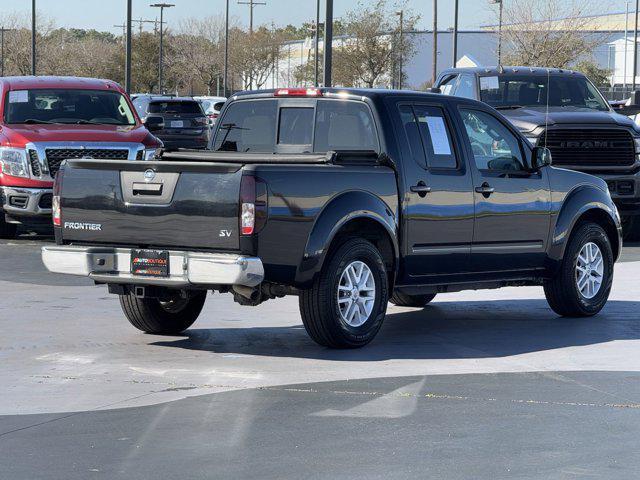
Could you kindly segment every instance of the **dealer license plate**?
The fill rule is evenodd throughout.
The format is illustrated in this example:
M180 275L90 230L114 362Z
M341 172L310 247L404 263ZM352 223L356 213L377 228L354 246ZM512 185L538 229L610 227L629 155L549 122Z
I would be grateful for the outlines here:
M151 250L132 250L131 255L131 274L136 275L155 277L169 277L169 251Z

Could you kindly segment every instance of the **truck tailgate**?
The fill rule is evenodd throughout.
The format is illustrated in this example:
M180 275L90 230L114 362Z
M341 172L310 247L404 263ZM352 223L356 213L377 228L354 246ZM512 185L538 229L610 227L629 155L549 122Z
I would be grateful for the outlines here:
M204 162L124 161L72 160L66 163L62 172L61 227L63 241L70 241L132 245L147 247L171 247L206 249L237 250L239 246L238 224L239 195L243 165Z

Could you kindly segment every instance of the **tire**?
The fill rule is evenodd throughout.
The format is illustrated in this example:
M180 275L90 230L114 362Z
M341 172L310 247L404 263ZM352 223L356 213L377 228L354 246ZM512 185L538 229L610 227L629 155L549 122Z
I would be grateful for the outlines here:
M436 296L436 294L418 295L409 295L401 293L402 292L395 291L391 297L390 302L397 306L406 307L413 307L420 308L424 307L433 300Z
M388 299L388 279L384 261L378 250L369 242L363 239L349 238L332 252L311 288L302 291L299 297L300 312L305 329L311 338L320 345L333 348L357 348L368 344L377 334L384 320ZM374 295L373 300L366 300L371 297L372 291ZM357 284L350 290L349 284ZM350 274L355 275L353 283ZM368 269L369 275L361 264ZM358 268L361 274L357 278Z
M623 234L623 241L636 241L640 240L640 216L626 216L622 218Z
M560 269L554 278L545 281L544 286L545 295L550 307L559 315L567 317L584 317L596 315L604 306L608 299L612 285L614 260L610 241L602 227L594 223L584 223L577 228L570 238L565 253ZM587 275L588 278L601 278L601 283L598 289L586 290L587 296L578 288L578 258L589 244L595 244L600 252L602 260L602 271ZM590 272L592 266L597 265L596 261L587 268Z
M0 239L11 239L15 238L17 229L17 225L8 223L5 220L4 212L0 206Z
M131 294L119 295L122 310L129 321L134 327L146 333L167 335L181 333L192 325L198 317L206 299L207 291L192 293L185 299L181 298L177 292L175 298L164 301L154 298L139 298Z

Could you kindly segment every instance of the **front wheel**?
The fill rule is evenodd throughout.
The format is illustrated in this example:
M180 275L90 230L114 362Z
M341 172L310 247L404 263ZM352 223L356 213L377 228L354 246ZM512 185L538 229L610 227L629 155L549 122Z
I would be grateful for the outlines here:
M384 262L378 250L369 241L354 238L346 241L334 251L311 288L301 292L299 299L300 311L304 326L310 337L318 344L334 348L355 348L364 346L372 340L379 330L385 317L388 298L388 284L387 273Z
M120 302L122 310L129 321L134 327L146 333L159 334L178 334L190 327L198 317L203 307L207 295L207 291L195 292L188 292L182 296L178 290L175 294L162 299L152 298L139 298L132 294L120 295Z
M544 289L547 300L551 308L559 315L570 317L583 317L595 315L603 308L608 299L612 285L614 259L610 241L605 231L596 223L585 223L578 228L569 240L560 269L555 277L545 282Z

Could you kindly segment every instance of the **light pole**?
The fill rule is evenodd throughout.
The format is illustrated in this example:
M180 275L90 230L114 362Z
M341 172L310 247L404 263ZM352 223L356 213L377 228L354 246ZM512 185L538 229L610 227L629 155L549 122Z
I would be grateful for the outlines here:
M252 34L253 32L253 15L255 6L262 5L266 5L266 2L259 2L255 0L249 0L247 1L238 1L239 6L240 5L248 5L250 10L250 16L249 33Z
M333 31L333 0L326 0L325 20L324 41L324 59L323 82L324 87L331 87L332 83L332 53Z
M5 32L8 32L14 29L2 27L0 29L0 54L1 58L0 69L0 77L4 77L4 65L5 61L4 48L4 36Z
M226 0L225 15L225 29L224 52L224 59L223 82L223 89L225 98L228 94L228 61L229 39L229 1L231 0Z
M454 5L454 20L452 46L452 67L454 68L456 67L457 59L458 35L458 30L459 8L459 0L455 0Z
M502 35L503 11L503 0L490 0L490 4L499 4L499 14L498 47L497 53L498 59L498 66L502 65L501 64L501 57Z
M627 83L627 68L628 46L628 32L629 10L629 1L627 0L625 3L625 22L624 45L624 52L623 83L623 91L626 91Z
M404 13L403 10L394 12L399 18L399 72L398 85L398 89L402 89L403 77L403 17Z
M125 60L125 89L127 93L131 93L131 73L132 41L132 0L127 0L127 10L126 33Z
M316 9L316 23L315 27L314 50L314 86L317 87L319 86L319 41L320 19L320 0L317 0Z
M638 18L639 0L636 0L635 9L634 16L635 14L634 37L633 60L633 72L632 87L632 91L635 91L636 87L637 64L638 46Z
M435 85L437 77L437 59L438 51L437 14L437 0L433 0L433 47L432 78L432 85Z
M176 5L173 4L162 3L150 4L151 7L160 8L160 35L159 56L158 79L158 93L162 94L163 90L163 23L163 12L165 8L170 8Z
M32 66L31 71L32 75L36 76L36 0L32 0L32 18L31 41L31 48Z
M251 39L253 34L254 16L254 10L255 6L262 5L266 5L266 2L259 2L255 0L249 0L247 1L238 1L238 5L245 5L249 6L250 13L249 30L249 35ZM249 89L251 90L253 87L253 78L252 73L250 73L249 80Z

